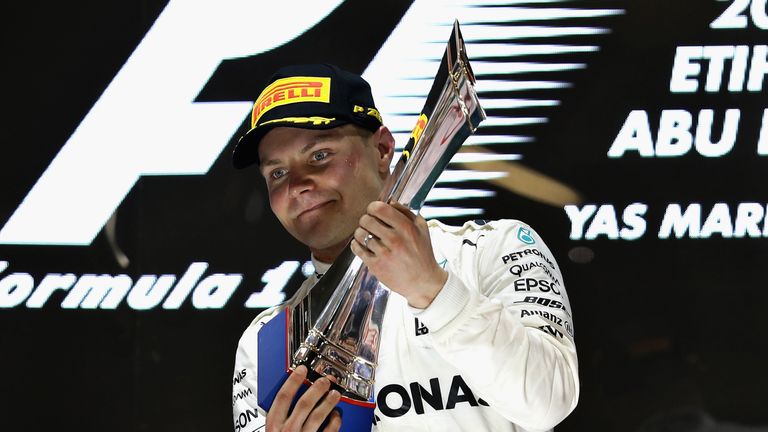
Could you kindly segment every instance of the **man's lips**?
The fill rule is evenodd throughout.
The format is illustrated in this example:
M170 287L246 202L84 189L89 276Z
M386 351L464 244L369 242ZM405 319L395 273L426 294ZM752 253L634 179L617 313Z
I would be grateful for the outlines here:
M321 208L328 204L332 202L332 200L328 200L330 201L324 201L313 205L300 211L296 217L297 218L299 218L308 213Z

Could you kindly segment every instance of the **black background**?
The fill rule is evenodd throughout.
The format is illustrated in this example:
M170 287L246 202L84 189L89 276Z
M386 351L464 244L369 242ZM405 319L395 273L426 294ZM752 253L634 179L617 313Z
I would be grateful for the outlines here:
M666 204L701 202L705 211L715 203L766 202L766 157L757 156L755 149L765 97L763 93L670 94L669 79L677 45L766 44L768 30L710 30L707 25L731 3L703 0L566 1L561 6L624 8L626 14L599 21L614 31L599 38L600 52L589 55L588 68L567 75L573 87L560 95L562 106L540 113L551 118L546 125L516 129L535 137L537 142L520 146L523 164L577 189L586 203L615 205L618 210L635 201L649 204L647 235L636 241L570 241L570 223L562 208L549 206L490 185L498 197L481 202L487 219L512 217L528 222L544 237L561 266L574 313L582 386L580 404L557 431L694 430L705 415L718 425L732 423L768 428L768 374L764 365L768 342L764 311L768 301L763 266L768 254L766 239L657 239L656 235ZM242 307L251 292L260 290L263 271L290 259L306 260L307 251L283 232L267 205L262 184L256 171L234 171L228 162L235 136L207 175L143 177L117 210L118 243L132 261L126 270L117 265L102 232L89 247L0 246L0 260L10 261L10 271L29 271L38 282L46 273L181 274L193 260L210 262L209 272L242 273L246 278L223 310L195 310L188 301L180 310L134 311L124 305L115 310L62 310L62 293L55 294L40 311L19 307L0 311L0 430L131 430L231 430L230 393L234 351L241 332L258 311ZM13 3L5 6L3 33L3 151L0 160L0 224L4 224L149 29L167 2L139 0L131 2ZM361 73L409 6L409 1L349 2L290 44L251 58L224 61L198 96L198 101L251 101L276 66L299 61L328 61ZM734 150L722 158L708 159L693 152L681 158L643 159L631 154L617 160L605 155L631 109L645 109L656 125L662 109L687 109L695 113L700 109L742 108L740 134ZM593 254L592 260L575 259L579 251ZM366 38L348 37L364 31Z

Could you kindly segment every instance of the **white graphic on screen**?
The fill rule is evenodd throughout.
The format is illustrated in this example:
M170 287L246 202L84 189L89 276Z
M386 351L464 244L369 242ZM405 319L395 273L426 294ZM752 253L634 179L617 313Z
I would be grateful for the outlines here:
M309 9L302 1L286 1L265 3L245 0L218 2L189 2L173 0L166 7L130 57L43 174L0 232L0 244L28 244L89 245L140 177L146 175L202 175L208 171L250 111L252 102L192 102L223 60L254 55L274 48L292 40L321 20L340 4L341 0L314 1ZM271 16L291 16L285 20L274 20ZM263 14L263 7L270 7L270 14Z
M478 151L458 152L428 196L420 214L427 218L483 215L483 208L444 204L471 198L491 198L495 192L484 188L460 188L451 186L470 181L493 180L507 176L507 172L458 169L456 163L465 166L474 162L514 160L523 158L521 153L509 149L511 145L535 142L534 136L516 134L515 127L545 124L548 117L525 115L526 109L556 108L561 100L552 98L514 97L521 92L564 89L571 86L570 82L548 78L554 74L586 68L587 55L598 51L600 46L577 43L586 36L597 36L609 33L611 29L590 25L602 18L623 14L623 9L593 9L574 7L554 7L558 2L574 6L579 2L557 0L517 1L450 0L441 3L439 8L429 1L416 1L411 7L364 73L366 79L373 84L374 98L385 122L393 131L399 149L405 146L436 72L455 19L459 20L472 67L478 79L476 87L488 117L475 135L468 137L464 149L475 147ZM482 130L488 127L503 127L505 134L487 134ZM548 60L530 61L514 61L524 56L544 56ZM584 60L578 63L559 61L558 57L567 56ZM534 80L517 78L521 74L534 74L543 78ZM495 153L479 150L479 146L504 149ZM553 20L567 20L571 25L549 25ZM537 3L549 3L544 7L530 6ZM545 43L554 39L565 43ZM513 110L517 115L508 115L509 110ZM534 43L531 39L543 41Z

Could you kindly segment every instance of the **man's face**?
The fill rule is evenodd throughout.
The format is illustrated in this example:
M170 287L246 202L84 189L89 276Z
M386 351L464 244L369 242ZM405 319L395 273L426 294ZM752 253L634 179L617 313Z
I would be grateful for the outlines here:
M385 127L371 135L364 134L351 124L328 130L320 130L280 127L274 129L263 137L259 146L260 170L266 180L272 211L291 235L309 247L317 259L331 263L348 242L368 204L378 197L388 173L394 143Z

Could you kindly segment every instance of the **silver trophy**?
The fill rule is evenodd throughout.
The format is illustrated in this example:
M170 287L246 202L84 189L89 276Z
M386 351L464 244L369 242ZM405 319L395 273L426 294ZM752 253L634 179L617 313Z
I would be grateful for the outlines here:
M283 373L288 373L303 363L308 369L308 379L311 383L323 376L334 376L334 386L342 395L342 430L360 430L361 424L370 426L374 409L373 393L383 316L390 292L347 247L317 283L301 298L294 297L285 304L285 317L272 318L282 328L264 342L284 338L286 355ZM436 76L416 126L379 199L386 202L397 201L416 211L420 209L434 184L460 146L476 129L485 116L474 88L475 78L468 61L458 22L454 22L454 27ZM259 350L259 383L260 405L267 411L282 381L270 377L262 377L262 373L269 373L266 366L262 371L262 350ZM262 390L262 378L271 388Z

